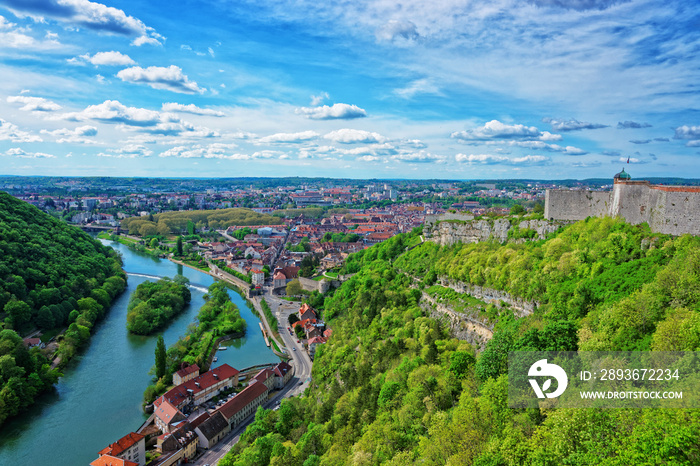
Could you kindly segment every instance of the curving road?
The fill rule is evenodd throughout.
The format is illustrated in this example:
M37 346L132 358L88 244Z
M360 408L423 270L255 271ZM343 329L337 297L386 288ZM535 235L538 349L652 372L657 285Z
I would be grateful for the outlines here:
M267 409L274 409L283 398L301 395L311 382L312 361L301 343L297 343L296 335L290 335L287 324L289 315L299 310L299 304L276 298L271 293L271 289L266 288L264 297L280 324L278 331L286 351L290 356L289 364L294 368L294 374L286 386L278 392L273 392L273 396L262 406ZM246 427L254 421L254 413L249 418L233 430L214 447L208 450L192 464L201 465L216 465L240 438ZM258 309L265 325L268 326L261 309ZM258 301L254 300L255 306L259 307Z

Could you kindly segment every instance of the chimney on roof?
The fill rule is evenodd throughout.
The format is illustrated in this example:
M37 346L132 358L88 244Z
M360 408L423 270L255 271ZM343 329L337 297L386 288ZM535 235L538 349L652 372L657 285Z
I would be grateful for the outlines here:
M199 382L195 382L195 385L199 388L201 388Z
M213 373L213 377L217 379L218 379L218 374L217 373Z

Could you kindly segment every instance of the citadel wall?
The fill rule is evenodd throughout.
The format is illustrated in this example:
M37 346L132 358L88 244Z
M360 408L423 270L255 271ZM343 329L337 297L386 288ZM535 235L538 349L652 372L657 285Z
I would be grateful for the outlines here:
M621 217L631 224L648 223L652 231L679 236L685 234L700 235L700 188L693 187L651 185L648 181L616 180L612 192L585 191L547 190L545 201L545 218L556 220L582 220L589 216L600 217L604 216Z

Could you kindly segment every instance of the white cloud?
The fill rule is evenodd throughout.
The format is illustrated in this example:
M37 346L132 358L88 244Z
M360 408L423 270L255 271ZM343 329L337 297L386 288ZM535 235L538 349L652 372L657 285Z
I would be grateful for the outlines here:
M429 163L442 162L445 158L441 156L433 154L423 151L417 152L403 152L399 154L392 156L392 159L395 160L408 163Z
M350 129L341 129L339 130L333 131L323 136L326 139L328 139L338 143L346 144L363 143L367 144L376 143L382 143L387 139L375 132L371 132L362 130Z
M130 158L137 158L148 157L154 154L152 150L142 145L134 144L130 144L121 147L117 149L108 149L107 152L99 153L98 156L103 157Z
M321 120L338 119L349 119L362 118L367 116L366 111L358 106L341 103L337 103L332 106L328 106L326 105L312 108L306 107L296 108L295 113L305 116L311 119Z
M584 129L598 129L608 127L608 125L596 123L582 122L575 119L564 120L560 119L548 118L543 118L542 121L551 124L552 130L562 132L583 130Z
M268 159L276 158L281 159L289 158L286 152L269 150L257 151L251 154L234 152L231 150L237 148L235 144L214 143L209 145L177 146L160 153L158 157L196 158L239 160Z
M422 149L427 148L427 143L426 145L423 141L416 139L405 139L400 142L401 145L404 146L416 149Z
M1 118L0 119L0 141L7 140L14 142L26 143L29 142L43 142L42 138L25 131L20 130L17 126Z
M513 158L510 163L516 164L520 164L539 165L550 161L551 159L549 157L538 155L526 155L528 156Z
M456 161L459 162L473 164L473 163L490 164L495 164L504 162L510 160L506 157L497 155L487 154L472 154L468 155L460 153L455 156Z
M223 112L210 109L206 109L198 107L194 104L190 104L186 105L177 103L163 103L162 110L168 112L173 112L188 113L198 115L214 116L219 117L224 117L225 115Z
M17 24L7 21L4 17L0 15L0 44L5 47L14 48L26 48L35 45L35 41L34 38L26 34L25 35L26 29L16 29Z
M369 155L364 155L366 156L359 157L358 160L369 162L371 162L380 160L378 157Z
M9 103L18 103L25 104L19 109L25 111L48 112L58 110L62 107L61 106L53 102L43 98L20 95L21 96L8 96L7 101Z
M674 139L700 139L700 126L683 125L675 129Z
M511 165L542 165L550 161L549 157L538 155L529 155L522 157L511 158L499 155L485 154L472 154L468 155L459 153L455 157L457 162L472 164L479 164L492 165L496 164Z
M57 138L56 143L98 144L100 142L87 138L91 136L96 136L98 131L96 127L87 125L76 128L72 130L66 128L49 131L50 130L41 130L41 133L53 136Z
M260 138L257 142L265 144L276 143L297 143L311 140L316 138L320 135L314 131L308 131L293 133L278 133Z
M84 111L68 113L59 116L58 118L73 121L82 121L90 119L98 121L113 123L120 123L131 126L144 127L155 126L162 122L177 121L175 117L167 114L163 115L159 112L137 107L127 107L118 101L108 100L100 104L88 106Z
M416 26L413 22L406 20L390 20L377 30L375 34L378 41L392 41L398 38L402 38L408 40L414 40L420 37Z
M38 152L27 152L20 148L11 148L5 152L5 155L10 156L21 158L54 158L54 155Z
M121 66L134 65L136 62L128 56L117 51L110 51L106 52L99 52L91 56L87 54L82 55L78 58L97 66L103 65L110 66ZM71 61L77 59L71 59Z
M122 10L86 0L42 0L38 1L16 0L3 0L4 5L19 16L30 16L42 21L47 17L66 23L73 27L83 27L100 32L136 37L132 43L136 45L149 44L159 44L163 38L152 28L148 27L141 21L131 16L126 15Z
M511 141L507 144L514 146L539 150L545 150L551 152L559 152L567 155L578 156L587 154L588 152L582 149L572 146L561 146L557 144L549 144L542 141Z
M201 158L230 158L236 154L231 154L229 151L238 147L234 144L215 143L206 146L196 145L188 147L186 146L178 146L167 150L159 154L159 157Z
M443 95L439 88L428 79L420 79L412 82L407 86L403 88L395 89L394 93L402 98L409 99L418 94L422 94Z
M318 95L312 95L311 98L311 106L318 106L325 100L329 98L329 94L327 92L323 92Z
M545 132L540 132L535 126L527 126L520 124L511 125L505 124L497 120L493 120L480 127L465 131L453 132L450 137L466 141L481 141L498 139L549 140L557 140L557 135Z
M155 89L164 90L168 90L173 92L191 94L204 93L205 89L198 87L197 83L189 80L187 76L183 74L181 68L171 64L168 68L153 66L146 68L136 66L122 70L117 73L117 77L127 82L146 84Z

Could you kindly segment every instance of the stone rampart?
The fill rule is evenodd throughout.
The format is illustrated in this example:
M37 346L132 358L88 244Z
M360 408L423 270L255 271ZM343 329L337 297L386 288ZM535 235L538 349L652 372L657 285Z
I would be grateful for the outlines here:
M553 190L547 190L545 204L545 217L551 220L581 220L587 217L600 217L607 216L624 218L626 222L634 225L647 222L652 231L677 236L684 234L700 235L700 188L696 187L650 185L648 181L616 181L611 192Z

